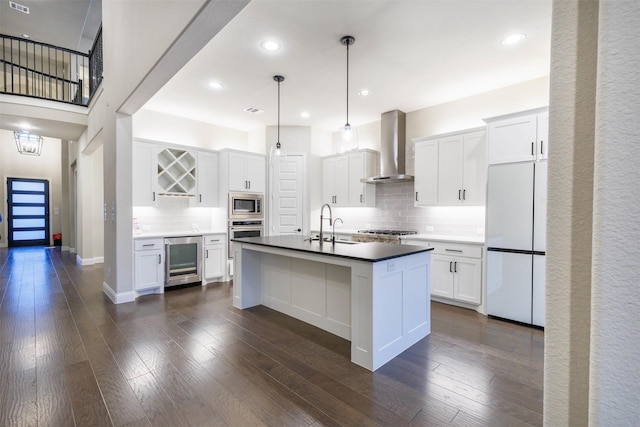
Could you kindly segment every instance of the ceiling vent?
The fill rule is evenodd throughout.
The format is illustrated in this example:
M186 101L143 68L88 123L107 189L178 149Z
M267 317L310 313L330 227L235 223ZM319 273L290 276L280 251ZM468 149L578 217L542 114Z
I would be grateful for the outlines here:
M30 13L29 7L13 2L10 1L9 4L12 9L28 14Z
M245 112L252 113L259 113L263 112L263 110L259 108L255 107L248 107L244 109Z

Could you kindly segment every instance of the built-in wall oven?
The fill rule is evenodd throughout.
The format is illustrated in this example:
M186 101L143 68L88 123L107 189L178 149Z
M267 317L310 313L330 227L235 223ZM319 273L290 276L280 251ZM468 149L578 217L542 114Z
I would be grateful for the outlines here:
M236 238L253 237L260 237L264 235L264 222L261 218L260 220L229 220L229 231L228 235L229 237L228 254L229 258L233 258L234 256L232 239Z
M229 219L260 219L264 218L263 207L264 207L263 200L263 194L251 193L229 193Z
M202 236L193 236L189 237L164 238L165 248L165 288L173 286L201 282L202 278L202 261L201 257L202 251Z

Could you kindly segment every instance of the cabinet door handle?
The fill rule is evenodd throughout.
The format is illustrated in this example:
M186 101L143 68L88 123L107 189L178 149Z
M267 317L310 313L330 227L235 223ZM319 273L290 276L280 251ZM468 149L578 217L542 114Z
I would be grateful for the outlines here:
M155 246L155 244L143 244L143 247L151 247Z
M463 191L459 189L458 194L458 199L461 200L462 200L461 194L462 192Z
M158 264L161 264L161 254L158 254Z
M454 262L454 273L457 273L457 262L458 261Z
M205 258L209 259L208 258L208 250L205 250Z
M464 200L466 200L466 189L463 189L462 198Z
M202 203L202 196L203 195L199 194L199 203Z
M536 143L532 142L531 145L531 154L532 156L535 155L534 148L534 144Z
M248 189L252 188L251 187L251 182L249 179L248 184Z
M416 190L415 195L415 200L416 202L419 201L418 198L418 193Z
M363 196L364 195L360 194L360 203L363 203Z
M152 194L153 200L151 201L156 201L156 192L154 192L156 191L152 192Z
M216 240L212 240L209 242L218 242L221 240L219 239L214 239Z
M542 156L544 153L544 142L542 139L540 142L540 148L541 146L540 153Z
M462 250L454 249L450 249L446 248L445 251L450 252L462 253L464 251Z
M450 262L450 272L453 272L453 268L452 270L453 266L453 262Z

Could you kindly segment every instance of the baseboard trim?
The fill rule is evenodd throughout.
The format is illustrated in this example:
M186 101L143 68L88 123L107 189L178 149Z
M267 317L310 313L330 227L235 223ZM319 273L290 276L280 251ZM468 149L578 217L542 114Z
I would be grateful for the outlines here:
M82 266L98 264L104 263L104 257L85 258L85 259L82 258L78 255L76 255L76 261L77 265Z
M61 249L61 251L65 252L69 252L70 251L70 247L68 246L62 246Z
M135 301L135 295L133 291L120 293L120 294L116 293L106 282L103 282L103 291L109 298L114 304L119 304L129 302Z

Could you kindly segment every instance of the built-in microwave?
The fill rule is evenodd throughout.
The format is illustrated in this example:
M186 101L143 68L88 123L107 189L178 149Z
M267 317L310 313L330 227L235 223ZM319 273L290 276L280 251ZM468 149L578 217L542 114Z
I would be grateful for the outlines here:
M263 207L263 194L239 193L229 193L229 219L251 219L264 218Z

